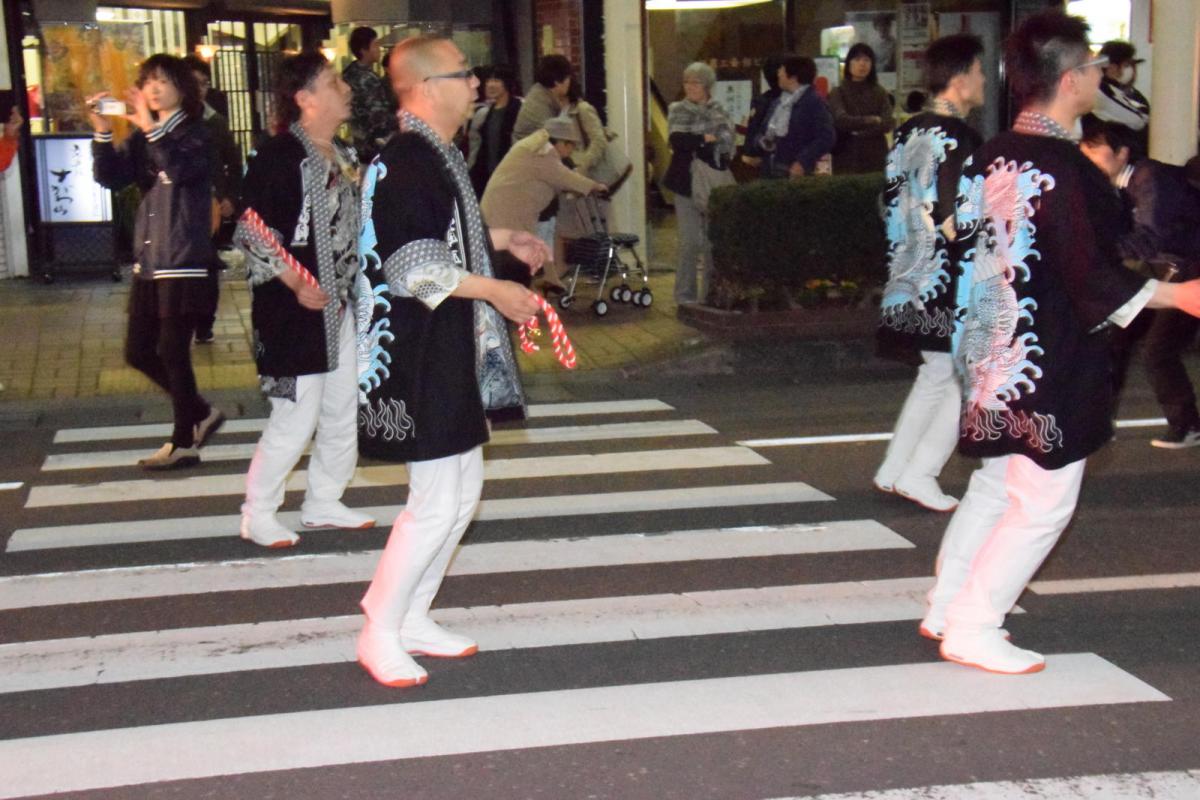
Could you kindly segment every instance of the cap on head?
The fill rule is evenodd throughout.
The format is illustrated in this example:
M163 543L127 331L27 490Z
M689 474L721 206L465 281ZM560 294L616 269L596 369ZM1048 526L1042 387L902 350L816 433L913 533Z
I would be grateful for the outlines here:
M1136 58L1136 49L1132 44L1119 40L1111 40L1103 44L1099 52L1100 56L1108 57L1110 64L1118 65L1129 63L1140 64L1145 60Z
M547 131L552 139L573 142L578 144L581 139L577 126L572 120L560 116L547 119L543 125L543 129Z

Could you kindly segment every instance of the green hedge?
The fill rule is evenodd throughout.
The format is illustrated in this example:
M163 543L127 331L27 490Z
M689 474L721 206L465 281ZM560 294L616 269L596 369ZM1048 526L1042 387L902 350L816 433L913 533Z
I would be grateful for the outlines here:
M735 296L752 297L773 294L777 290L800 290L810 281L835 277L880 284L886 279L884 230L879 210L879 197L883 187L882 173L865 175L820 176L797 180L760 180L716 190L711 197L709 231L718 281Z

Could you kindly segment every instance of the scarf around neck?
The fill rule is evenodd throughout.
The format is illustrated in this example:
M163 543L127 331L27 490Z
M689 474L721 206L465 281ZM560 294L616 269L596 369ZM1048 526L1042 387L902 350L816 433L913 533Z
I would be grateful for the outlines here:
M496 308L483 300L474 300L473 308L476 343L475 351L477 378L485 410L494 410L525 406L525 399L506 321ZM474 274L493 279L494 274L481 213L461 151L452 144L445 143L428 124L407 110L400 110L399 115L400 131L414 133L424 140L438 155L454 189L454 201L465 230L457 231L463 237L467 258L463 268Z

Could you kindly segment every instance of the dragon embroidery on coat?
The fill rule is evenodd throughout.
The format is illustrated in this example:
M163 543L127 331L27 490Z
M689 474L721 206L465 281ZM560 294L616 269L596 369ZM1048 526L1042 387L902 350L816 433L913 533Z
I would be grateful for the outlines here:
M1034 330L1017 331L1022 323L1031 329L1038 303L1032 298L1018 299L1017 285L1027 283L1031 274L1030 262L1041 258L1036 246L1035 199L1055 186L1054 178L1035 169L1027 162L1022 164L998 158L989 165L984 176L961 178L957 212L958 224L974 235L974 244L961 259L962 274L957 291L957 305L966 312L955 328L953 345L964 379L963 435L974 441L995 440L1004 435L1025 441L1033 449L1045 453L1062 444L1062 433L1054 416L1012 408L1011 404L1034 392L1043 370L1033 360L1044 353Z
M886 170L888 200L885 215L886 233L889 245L888 260L889 279L883 293L881 305L883 325L906 333L935 334L945 337L951 334L953 321L950 309L932 309L925 305L946 290L950 282L949 263L944 237L932 215L937 195L938 170L950 150L957 149L958 143L939 127L914 129L905 140L897 143L889 154Z
M377 250L378 242L372 216L374 191L378 181L386 177L387 168L377 159L367 169L363 185L361 207L361 231L359 242L358 296L369 300L357 306L357 331L356 348L360 412L359 425L373 436L382 431L384 440L401 441L411 433L414 425L402 402L391 400L370 400L368 395L390 377L391 356L384 346L394 340L387 314L392 308L386 295L390 287L382 282L372 288L367 271L383 272Z

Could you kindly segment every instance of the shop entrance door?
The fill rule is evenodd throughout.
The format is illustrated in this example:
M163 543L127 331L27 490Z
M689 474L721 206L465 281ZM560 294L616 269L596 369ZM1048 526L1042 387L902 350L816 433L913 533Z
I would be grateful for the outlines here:
M212 48L213 87L225 94L228 102L228 120L232 132L246 155L253 149L260 136L271 132L274 109L273 87L278 64L287 54L301 51L304 38L303 26L286 22L239 20L217 20L208 22L204 44Z

